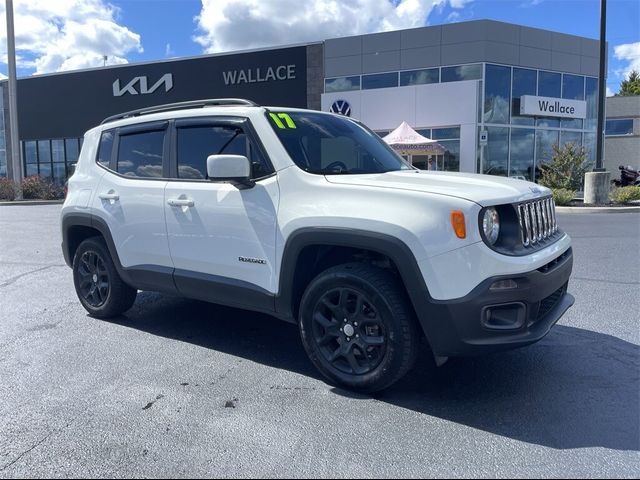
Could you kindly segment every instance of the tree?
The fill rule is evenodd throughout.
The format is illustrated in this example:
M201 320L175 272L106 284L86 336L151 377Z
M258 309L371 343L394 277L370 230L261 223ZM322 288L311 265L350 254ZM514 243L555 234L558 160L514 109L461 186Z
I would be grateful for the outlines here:
M629 74L628 78L625 78L621 83L620 90L618 94L620 96L631 96L640 95L640 74L637 70L632 70Z
M580 190L585 173L592 167L587 159L587 150L583 147L570 142L560 147L557 143L552 146L553 151L551 161L540 165L540 176L539 183L553 189L557 189Z

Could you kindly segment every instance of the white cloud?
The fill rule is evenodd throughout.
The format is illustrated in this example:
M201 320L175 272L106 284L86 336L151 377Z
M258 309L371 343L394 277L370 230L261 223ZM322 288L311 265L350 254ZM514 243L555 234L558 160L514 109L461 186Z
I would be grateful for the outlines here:
M626 62L626 66L615 71L615 74L620 78L626 77L632 70L640 71L640 42L619 45L614 47L614 54L615 58L621 61Z
M615 93L611 90L609 86L607 86L606 89L606 97L611 97L615 95Z
M6 79L7 77L7 76L0 72L0 80Z
M107 55L107 65L127 63L126 55L132 52L143 52L140 35L117 23L118 9L102 0L15 0L14 7L17 59L18 67L35 69L35 74L102 66ZM0 58L6 64L6 23L2 21L0 27ZM4 15L4 1L0 6L0 14Z
M308 0L304 2L297 0L203 0L200 15L196 17L199 33L193 38L208 53L322 40L329 38L423 26L434 7L441 7L447 4L456 9L462 8L472 0Z
M175 55L175 51L172 48L170 43L167 43L165 49L165 56L167 57L171 57Z
M461 16L459 12L457 11L452 11L447 17L447 21L452 23L458 21L460 21L459 20Z

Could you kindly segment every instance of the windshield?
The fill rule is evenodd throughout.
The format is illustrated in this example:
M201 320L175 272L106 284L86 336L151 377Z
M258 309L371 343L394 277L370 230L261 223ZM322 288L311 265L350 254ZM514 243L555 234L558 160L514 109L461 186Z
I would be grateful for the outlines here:
M286 150L297 166L308 172L318 174L365 174L414 169L406 162L398 155L376 134L362 125L350 119L314 112L293 112L281 113L274 111L267 113L267 117Z

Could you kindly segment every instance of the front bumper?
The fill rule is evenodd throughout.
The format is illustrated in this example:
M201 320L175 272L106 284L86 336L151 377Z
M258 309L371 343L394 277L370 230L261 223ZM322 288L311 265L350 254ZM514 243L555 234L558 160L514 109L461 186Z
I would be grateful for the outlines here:
M527 273L493 277L485 280L467 295L459 299L448 301L429 299L416 308L420 322L428 338L435 355L444 357L473 355L511 349L531 344L543 338L573 303L575 299L566 291L573 264L572 250L570 248L549 263ZM491 286L499 280L514 280L518 287L506 290L492 290Z

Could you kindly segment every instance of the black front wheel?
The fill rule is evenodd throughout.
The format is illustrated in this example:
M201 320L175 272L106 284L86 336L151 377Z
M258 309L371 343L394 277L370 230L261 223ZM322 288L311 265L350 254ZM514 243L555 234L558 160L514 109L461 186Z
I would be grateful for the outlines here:
M333 383L352 389L368 392L383 390L393 384L409 371L415 360L419 338L412 310L397 278L389 271L362 263L350 263L331 268L320 274L309 285L301 301L300 312L301 335L307 353L320 372Z
M73 276L77 295L85 309L93 316L100 318L107 318L117 316L132 307L137 295L137 290L124 283L120 277L103 239L99 237L93 237L82 242L76 251L73 262Z

